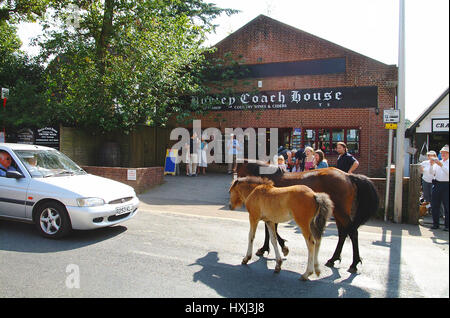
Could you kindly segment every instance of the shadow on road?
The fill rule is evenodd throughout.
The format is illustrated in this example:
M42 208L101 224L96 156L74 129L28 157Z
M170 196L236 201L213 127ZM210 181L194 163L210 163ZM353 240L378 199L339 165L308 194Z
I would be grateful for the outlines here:
M332 274L328 276L305 282L299 280L300 276L300 272L295 272L283 269L279 274L274 274L273 267L276 261L262 257L252 261L247 265L232 265L220 262L218 252L209 252L209 253L188 266L199 266L203 267L193 275L193 281L202 283L213 289L221 296L231 298L296 298L300 297L311 298L326 298L349 297L368 298L370 295L363 289L350 285L352 281L357 274L350 275L346 280L337 283L333 282L341 277L337 269L332 269Z
M39 235L33 224L22 223L4 220L0 220L0 250L29 253L50 253L77 249L104 241L115 237L126 231L126 227L121 225L93 230L81 231L73 231L65 238L57 240L44 238Z

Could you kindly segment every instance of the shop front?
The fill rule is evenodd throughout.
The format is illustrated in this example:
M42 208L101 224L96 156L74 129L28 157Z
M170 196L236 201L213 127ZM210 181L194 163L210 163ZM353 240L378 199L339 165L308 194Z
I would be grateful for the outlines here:
M223 84L233 88L233 94L222 95L218 91L216 96L193 98L194 103L208 102L213 105L211 113L194 118L202 120L202 127L216 127L225 135L225 128L242 128L265 129L267 146L275 137L278 145L288 149L297 149L310 146L314 149L322 149L330 165L335 166L337 160L336 143L342 141L347 144L350 152L361 162L357 172L371 176L384 176L387 158L388 131L384 127L382 115L384 110L395 107L397 76L397 66L387 65L268 17L261 15L250 22L215 45L216 49L214 57L232 56L243 61L242 66L248 69L244 78L240 78L234 82ZM277 128L277 136L270 134L270 128Z

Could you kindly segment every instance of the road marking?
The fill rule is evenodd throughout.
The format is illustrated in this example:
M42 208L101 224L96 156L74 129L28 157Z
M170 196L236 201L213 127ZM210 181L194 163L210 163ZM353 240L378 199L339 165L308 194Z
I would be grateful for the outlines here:
M191 262L191 260L182 259L177 257L160 254L156 254L143 251L139 251L135 250L136 251L130 251L135 254L143 255L156 258L160 258L165 259L179 261L184 263Z

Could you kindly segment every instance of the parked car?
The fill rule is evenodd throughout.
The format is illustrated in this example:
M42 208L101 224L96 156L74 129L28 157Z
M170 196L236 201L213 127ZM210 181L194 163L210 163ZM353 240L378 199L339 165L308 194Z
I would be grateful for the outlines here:
M50 238L59 238L68 234L72 229L83 230L105 227L117 224L126 221L136 215L139 201L133 188L122 183L87 173L64 154L52 148L33 145L0 143L0 150L8 153L12 159L12 166L18 171L8 171L4 177L0 177L0 217L9 219L34 223L42 236Z

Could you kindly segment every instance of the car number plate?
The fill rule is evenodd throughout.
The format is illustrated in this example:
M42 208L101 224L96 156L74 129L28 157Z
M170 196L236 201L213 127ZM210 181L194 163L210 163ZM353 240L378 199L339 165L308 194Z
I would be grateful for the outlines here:
M131 205L126 205L128 206L118 207L115 209L116 213L116 215L121 215L127 213L132 212L133 208L133 206Z

